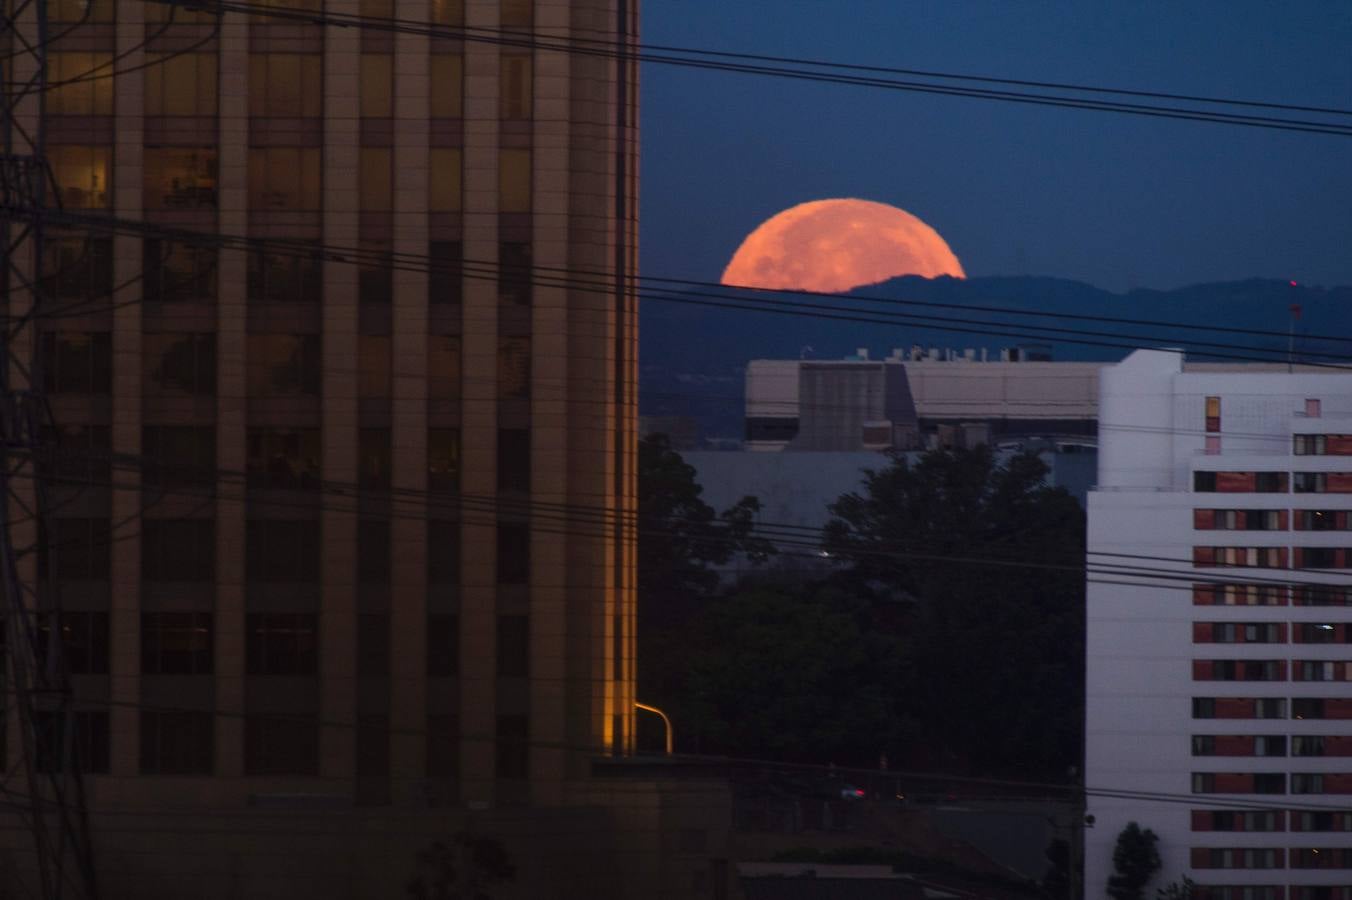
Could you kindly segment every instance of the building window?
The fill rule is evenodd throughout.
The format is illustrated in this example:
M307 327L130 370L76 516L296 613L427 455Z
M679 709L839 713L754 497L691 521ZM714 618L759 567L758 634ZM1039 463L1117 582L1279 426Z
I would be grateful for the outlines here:
M430 114L431 118L452 119L461 119L463 114L463 58L457 54L447 54L435 53L430 58Z
M1276 719L1285 718L1286 712L1285 698L1275 698L1195 697L1192 701L1193 718L1200 719Z
M188 116L213 117L217 114L218 72L217 55L208 53L184 54L147 54L144 70L145 116Z
M218 252L216 248L180 242L156 239L146 239L143 244L143 283L144 299L148 302L179 302L214 301L217 295Z
M1338 811L1319 812L1311 811L1304 812L1292 811L1292 830L1303 832L1345 832L1352 831L1352 813Z
M1278 606L1287 604L1286 587L1278 585L1248 584L1193 584L1194 605L1259 606Z
M502 0L500 8L500 23L503 28L524 28L528 29L533 27L533 8L534 0Z
M1325 738L1321 736L1299 736L1292 736L1292 756L1305 757L1320 757L1325 755Z
M1298 660L1293 662L1293 680L1304 681L1314 681L1339 682L1352 680L1352 663L1335 661L1328 661Z
M142 433L142 484L147 487L166 486L194 486L213 485L216 480L216 432L213 426L156 426L144 426Z
M319 211L322 203L321 186L322 182L321 155L319 148L270 146L266 147L251 147L249 151L249 205L251 210Z
M359 116L366 118L388 118L393 116L393 56L389 54L362 53L359 60ZM432 88L435 92L435 81Z
M359 159L359 201L361 210L369 212L389 211L392 207L392 153L389 147L361 147Z
M317 723L310 717L279 715L248 715L245 720L245 775L318 775L318 755L319 731Z
M1301 585L1296 587L1293 597L1293 604L1299 606L1345 606L1352 605L1352 587L1332 585Z
M251 675L314 675L317 670L317 616L313 614L293 613L251 613L246 616L247 673Z
M521 523L504 523L497 526L497 583L502 584L525 584L529 582L530 568L530 533L529 526Z
M45 114L56 116L109 116L113 114L113 79L107 75L112 67L112 55L108 53L52 52L47 55L48 74Z
M108 483L111 477L111 437L109 426L79 425L60 425L42 428L43 442L50 452L39 463L41 476L58 483L94 486Z
M458 522L449 520L429 519L427 525L427 541L428 583L435 585L458 585L460 572L460 534Z
M464 0L431 0L431 20L434 24L457 26L463 24L463 12Z
M500 337L498 341L498 395L500 400L511 400L528 399L530 395L531 375L531 342L529 337L521 336Z
M249 255L248 278L248 295L250 301L271 302L301 302L318 303L322 295L322 267L317 248L308 253L303 247L283 252L272 252L260 249L252 250Z
M211 613L197 612L159 612L142 614L141 647L141 671L145 674L208 675L213 672L214 649L213 621Z
M300 429L290 430L267 428L249 428L247 435L247 461L248 483L251 488L270 489L310 489L318 486L321 467L319 429Z
M254 53L250 55L249 115L255 117L300 118L317 118L323 115L322 54Z
M504 121L527 120L532 117L532 57L528 54L503 52L500 57L499 118Z
M62 207L69 210L105 210L111 208L110 180L112 152L110 147L81 145L55 145L46 148L47 160L56 185Z
M1221 398L1217 396L1208 396L1205 400L1205 430L1208 432L1220 432L1221 402Z
M165 148L147 147L144 152L143 187L143 203L146 210L173 209L215 209L217 204L217 151L213 148Z
M145 581L154 583L173 582L189 582L208 583L215 580L216 523L214 519L166 519L144 518L142 522L142 576Z
M436 428L428 431L428 473L429 489L436 492L449 493L459 492L459 468L460 446L458 429Z
M109 714L105 711L76 711L65 713L39 710L34 712L35 763L38 770L45 773L64 772L62 761L68 748L76 770L87 773L105 773L109 771L110 741Z
M1325 780L1323 774L1317 773L1292 773L1291 778L1291 794L1320 794L1325 792Z
M365 490L388 490L391 484L392 470L391 447L392 434L390 428L360 428L358 432L358 474L360 487Z
M1269 681L1286 680L1285 660L1193 660L1193 680L1242 681Z
M461 337L451 335L429 335L428 340L428 389L429 399L436 401L458 400L460 396L461 378Z
M1295 518L1295 525L1297 530L1319 531L1337 531L1352 530L1352 518L1346 510L1319 510L1303 509L1293 511Z
M107 518L52 517L42 521L39 528L38 565L39 576L53 581L107 581L110 576L110 541L113 527Z
M427 726L427 774L432 777L451 778L459 778L459 724L458 717L454 715L429 715Z
M110 298L113 290L112 239L89 237L51 237L44 242L43 285L49 296L62 299L95 300Z
M1306 417L1317 418L1321 416L1321 403L1320 399L1308 398L1304 402L1304 412Z
M527 149L504 148L499 151L499 211L506 213L530 213L532 192L531 171L531 151Z
M375 246L370 246L358 265L358 295L360 303L388 305L392 302L394 268L393 257L386 243L383 250Z
M1284 623L1276 623L1194 622L1193 629L1195 643L1284 643L1286 638Z
M1294 476L1294 490L1298 493L1347 493L1352 492L1352 473L1346 472L1296 472Z
M60 644L60 660L70 674L107 674L109 670L109 613L103 612L64 611L57 613L39 615L37 626L39 646L37 654L39 666L46 667L52 639L52 622L59 622L57 632Z
M107 395L111 388L111 334L104 332L90 333L68 332L42 334L42 349L44 356L43 382L45 391L51 394L61 393Z
M58 23L83 24L102 23L110 23L114 21L114 0L55 0L49 4L48 11L49 22Z
M499 429L498 434L497 459L497 485L499 491L514 491L529 492L531 485L531 435L528 429Z
M1283 813L1268 811L1248 811L1218 810L1214 811L1194 810L1192 814L1192 831L1216 831L1271 832L1284 830Z
M165 711L146 710L140 713L141 738L140 753L140 773L146 775L163 775L212 774L214 766L214 727L213 714L209 712Z
M429 150L429 212L457 212L461 210L462 196L462 155L460 149L435 147Z
M1343 869L1352 868L1352 848L1342 847L1322 848L1291 848L1290 853L1290 864L1292 868L1313 869Z
M216 392L216 335L208 333L156 333L145 335L143 339L144 391L146 395L187 394L197 396L213 396Z
M365 677L386 677L390 674L391 646L390 616L386 613L366 613L358 615L357 648L357 675Z
M321 389L321 337L314 334L249 334L247 339L248 367L248 390L251 397L299 395L318 396Z
M391 374L392 338L387 335L363 335L358 335L358 396L363 399L385 399L391 396Z
M1297 555L1297 566L1303 568L1317 569L1345 567L1344 557L1347 552L1344 548L1320 547L1297 548L1294 549Z
M524 779L529 775L529 721L526 715L499 715L496 724L496 776L501 779Z
M1324 455L1326 448L1326 443L1323 435L1297 434L1293 436L1293 455Z
M499 263L498 296L501 303L516 305L530 305L532 301L533 285L533 269L531 245L527 242L505 241L499 243Z
M383 585L389 583L391 572L391 534L389 520L364 518L359 520L358 527L357 568L358 583Z
M1294 624L1293 638L1295 642L1317 644L1340 643L1352 636L1352 629L1340 629L1337 624L1329 623L1315 623L1305 622Z
M1219 435L1207 435L1205 438L1204 452L1208 455L1219 455L1222 451L1221 440Z
M501 677L525 677L529 675L530 652L530 626L529 617L525 615L498 615L497 620L497 674Z
M390 770L390 746L389 717L384 715L360 715L358 719L356 732L355 753L356 775L360 778L373 778L388 777Z
M1194 509L1194 530L1242 530L1257 531L1286 530L1285 510L1241 509Z
M444 677L456 675L458 670L459 642L459 623L458 616L451 614L429 614L427 622L427 674L433 677Z
M248 580L253 583L296 583L317 582L319 578L319 537L315 520L248 519L246 527L246 572Z
M430 304L458 304L462 302L463 291L462 280L462 244L458 241L431 241L429 245L428 299Z

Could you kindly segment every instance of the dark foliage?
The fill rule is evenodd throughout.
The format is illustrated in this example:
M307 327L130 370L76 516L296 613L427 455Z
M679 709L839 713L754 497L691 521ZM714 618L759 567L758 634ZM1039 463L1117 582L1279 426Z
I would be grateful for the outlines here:
M493 886L513 881L515 870L503 845L498 840L462 832L454 837L449 844L438 841L417 852L415 876L406 885L406 895L414 900L493 900Z
M1113 856L1114 873L1108 880L1107 893L1114 900L1140 900L1144 895L1144 889L1162 865L1157 847L1158 837L1151 829L1143 829L1135 822L1129 822L1118 836Z
M834 516L823 531L823 547L848 566L844 581L860 596L872 598L879 626L899 638L906 665L893 689L899 719L914 722L925 747L939 751L927 759L899 752L895 758L921 765L1059 777L1078 762L1083 705L1084 516L1069 493L1043 484L1047 468L1034 456L1022 454L1000 465L986 446L975 449L931 452L912 465L898 454L887 468L867 473L864 492L844 496L830 508Z

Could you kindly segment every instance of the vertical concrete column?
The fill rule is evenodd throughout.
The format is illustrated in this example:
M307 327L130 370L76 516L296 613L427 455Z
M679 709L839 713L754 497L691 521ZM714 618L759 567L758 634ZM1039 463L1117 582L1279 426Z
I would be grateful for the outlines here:
M245 653L245 511L243 486L235 482L221 484L217 504L217 589L215 614L216 642L216 769L219 776L239 776L243 770L243 729ZM247 293L247 257L241 250L221 250L219 261L217 356L218 360L217 465L224 470L241 471L246 467L247 387L246 373ZM248 19L241 15L226 15L222 28L219 59L219 222L222 233L241 236L248 233Z
M495 494L496 480L498 310L496 281L476 276L465 280L462 369L462 484L464 493L476 495L477 503L462 508L462 570L460 663L463 797L469 803L491 803L494 773L495 699L496 528L493 513L483 500ZM488 42L465 42L463 186L464 258L471 263L496 263L498 253L498 136L499 70L498 47ZM466 26L494 29L499 26L498 0L466 0Z
M322 521L320 645L320 719L326 723L321 732L320 774L332 778L351 778L355 769L355 674L357 519L351 501L329 496L323 504ZM323 242L330 247L358 247L360 122L358 118L360 30L335 28L325 31L324 92L325 132L323 162ZM358 316L357 267L348 263L324 263L322 343L322 458L325 479L347 484L357 481L357 402ZM328 0L328 12L357 15L359 0Z
M136 517L142 505L137 471L115 471L112 480L120 486L111 493L111 521L132 523L116 534L111 559L110 660L110 773L116 776L135 776L139 769L140 631L140 521ZM142 306L134 301L143 292L141 238L121 233L113 239L113 284L126 286L113 299L113 363L111 449L116 454L139 455L141 451ZM144 39L143 8L138 4L119 4L116 28L117 65L131 70L113 80L116 123L114 132L113 191L116 216L139 221L143 205L143 181Z
M577 289L568 296L570 377L577 388L569 392L569 504L614 512L616 480L614 430L617 426L615 372L617 320L613 293ZM601 749L611 747L613 723L612 664L614 652L616 545L611 528L605 533L577 531L570 535L568 606L568 678L570 746ZM572 267L609 273L614 271L614 60L576 56L570 60L572 77L570 148L571 225L570 250ZM614 28L613 0L579 1L572 6L572 28L583 35ZM581 774L587 752L573 754L574 774Z
M426 776L427 676L426 601L427 552L426 541L425 503L416 495L405 495L394 504L398 514L391 524L392 547L391 622L392 647L391 750L392 781L396 803L410 799L410 793ZM392 337L392 457L394 490L420 492L427 489L427 346L428 340L427 273L406 265L394 273ZM394 55L394 252L422 260L428 253L429 79L429 40L425 35L397 34ZM427 0L397 0L395 16L423 22L431 19Z
M566 756L558 747L568 740L565 719L567 536L556 527L534 533L532 547L530 696L532 749L530 756L533 800L545 804L561 802ZM567 53L536 50L534 64L533 187L533 261L542 274L569 267L569 59ZM532 358L532 501L554 508L568 501L567 431L569 382L567 288L538 286L533 287ZM535 30L542 38L564 40L570 35L569 4L566 0L536 0Z

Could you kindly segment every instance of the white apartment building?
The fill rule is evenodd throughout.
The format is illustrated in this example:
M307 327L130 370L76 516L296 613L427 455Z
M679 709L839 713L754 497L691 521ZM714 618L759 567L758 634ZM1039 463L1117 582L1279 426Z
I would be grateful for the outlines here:
M1352 373L1316 367L1185 366L1181 352L1141 350L1101 372L1099 481L1088 502L1086 811L1094 820L1085 833L1085 897L1105 897L1117 835L1130 820L1157 832L1162 865L1154 888L1188 875L1206 900L1347 900L1352 897L1352 495Z

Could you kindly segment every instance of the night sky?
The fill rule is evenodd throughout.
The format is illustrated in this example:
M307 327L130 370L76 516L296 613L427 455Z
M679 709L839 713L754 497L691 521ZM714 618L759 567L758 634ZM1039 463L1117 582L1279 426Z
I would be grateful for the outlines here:
M971 276L1040 274L1079 280L1114 291L1262 277L1329 285L1352 283L1352 139L927 96L645 65L643 69L642 249L644 273L716 280L743 236L769 215L804 200L850 195L899 205L925 220L946 238ZM1083 3L862 0L658 0L644 4L643 42L742 51L956 72L1352 108L1352 3L1336 2Z

